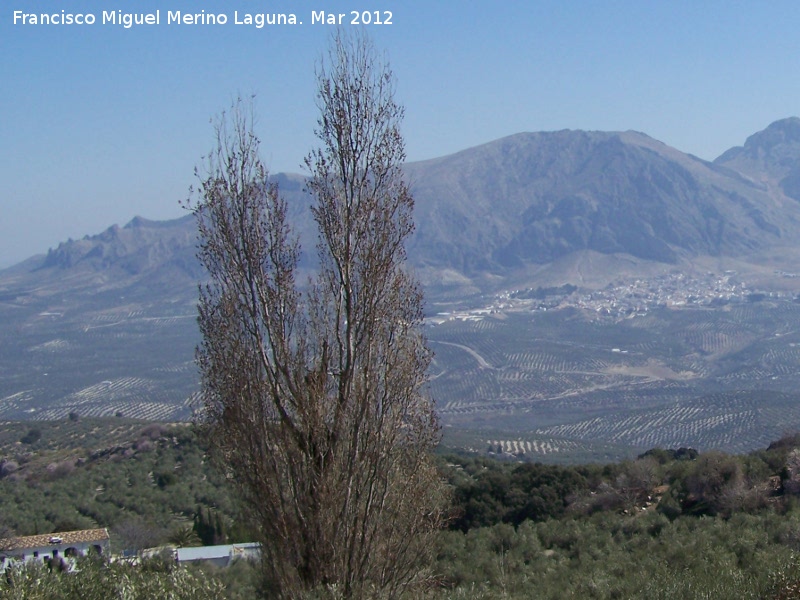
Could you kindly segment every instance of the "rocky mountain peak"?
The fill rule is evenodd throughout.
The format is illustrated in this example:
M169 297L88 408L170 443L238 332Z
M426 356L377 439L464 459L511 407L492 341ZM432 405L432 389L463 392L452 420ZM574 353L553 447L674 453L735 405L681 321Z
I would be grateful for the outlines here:
M743 146L731 148L714 161L715 163L735 170L754 180L778 188L785 194L796 199L800 199L800 117L791 117L776 121L763 130L749 136Z
M94 272L119 270L129 275L135 275L169 266L183 270L193 277L199 273L193 254L195 233L193 216L189 216L169 221L153 221L137 216L123 227L115 224L98 234L60 243L55 249L50 248L39 269L70 269L77 268Z
M748 137L744 145L745 152L752 155L763 154L768 154L781 146L790 145L796 145L800 146L800 118L796 117L789 117L772 123L767 128Z

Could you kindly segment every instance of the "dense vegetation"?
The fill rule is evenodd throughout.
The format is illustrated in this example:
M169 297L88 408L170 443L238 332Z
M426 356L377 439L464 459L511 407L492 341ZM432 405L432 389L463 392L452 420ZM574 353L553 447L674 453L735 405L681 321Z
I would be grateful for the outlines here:
M556 466L455 455L440 456L441 470L451 484L454 506L449 530L442 532L433 571L440 583L429 593L435 599L481 598L799 598L800 567L800 436L788 436L764 450L741 456L686 450L653 450L632 461L603 465ZM49 423L5 424L0 432L0 520L18 534L43 533L75 527L109 526L115 550L159 543L196 544L246 538L223 476L213 469L202 444L189 426L152 424L115 419L103 422L84 419ZM164 567L158 576L161 585L193 578L219 597L252 597L257 594L258 568L243 564L230 571L186 572ZM91 566L86 575L98 589L112 584L116 571ZM64 598L72 576L48 575L41 586ZM32 443L21 442L35 426L42 435ZM14 597L7 584L0 581L0 597ZM146 583L127 571L133 589ZM195 535L179 536L186 528ZM136 538L143 528L149 536Z
M712 452L701 454L685 449L677 451L654 450L633 461L616 464L567 467L525 463L499 463L483 459L448 457L456 505L451 531L443 533L437 567L448 598L794 598L800 569L794 553L800 550L800 506L792 491L795 479L791 467L800 438L788 437L765 450L741 457Z
M158 545L171 539L186 540L186 530L194 530L201 541L211 542L239 541L248 534L236 532L236 510L226 489L225 479L219 471L208 467L205 450L190 426L115 420L80 419L46 423L6 425L0 435L0 523L20 536L97 527L109 527L114 551L139 549ZM38 439L30 443L30 430L39 431Z
M225 587L221 581L201 571L179 568L165 560L153 559L136 566L125 562L108 563L88 559L78 562L77 574L50 569L45 565L32 563L24 567L12 565L0 581L0 600L12 599L45 600L56 598L67 600L106 600L110 598L124 598L128 600L148 600L156 598L169 598L173 600L214 600L224 597Z

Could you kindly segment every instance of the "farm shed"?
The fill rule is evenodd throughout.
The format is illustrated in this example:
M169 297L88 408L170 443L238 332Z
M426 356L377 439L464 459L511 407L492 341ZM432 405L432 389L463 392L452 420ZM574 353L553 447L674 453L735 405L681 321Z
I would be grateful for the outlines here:
M253 560L257 560L260 556L260 544L256 543L241 543L239 544L196 547L179 548L176 552L176 559L178 563L204 561L222 567L227 566L234 560L238 558L244 558Z

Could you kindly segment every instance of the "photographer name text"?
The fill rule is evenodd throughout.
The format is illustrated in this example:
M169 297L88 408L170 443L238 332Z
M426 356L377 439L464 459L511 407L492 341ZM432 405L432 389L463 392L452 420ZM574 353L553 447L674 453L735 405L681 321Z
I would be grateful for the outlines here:
M352 11L341 13L322 11L312 11L303 19L293 13L254 13L235 11L231 13L194 12L162 10L146 13L134 13L115 10L98 12L74 13L63 10L50 13L30 13L19 10L13 10L13 25L18 26L116 26L128 29L143 26L176 25L191 26L238 25L251 26L259 29L266 26L281 25L302 25L306 23L313 25L393 25L393 11Z

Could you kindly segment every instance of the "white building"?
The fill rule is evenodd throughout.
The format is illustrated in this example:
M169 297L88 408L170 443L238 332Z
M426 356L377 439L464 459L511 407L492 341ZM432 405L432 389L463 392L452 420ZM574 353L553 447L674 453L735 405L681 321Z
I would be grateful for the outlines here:
M103 556L110 556L109 534L106 528L96 529L84 530L0 539L0 571L4 570L10 561L24 561L36 560L41 561L64 558L68 559L94 552Z
M258 560L260 557L260 543L238 543L240 544L178 548L176 552L176 559L178 563L196 562L198 561L207 562L220 567L228 566L234 559L241 559Z

